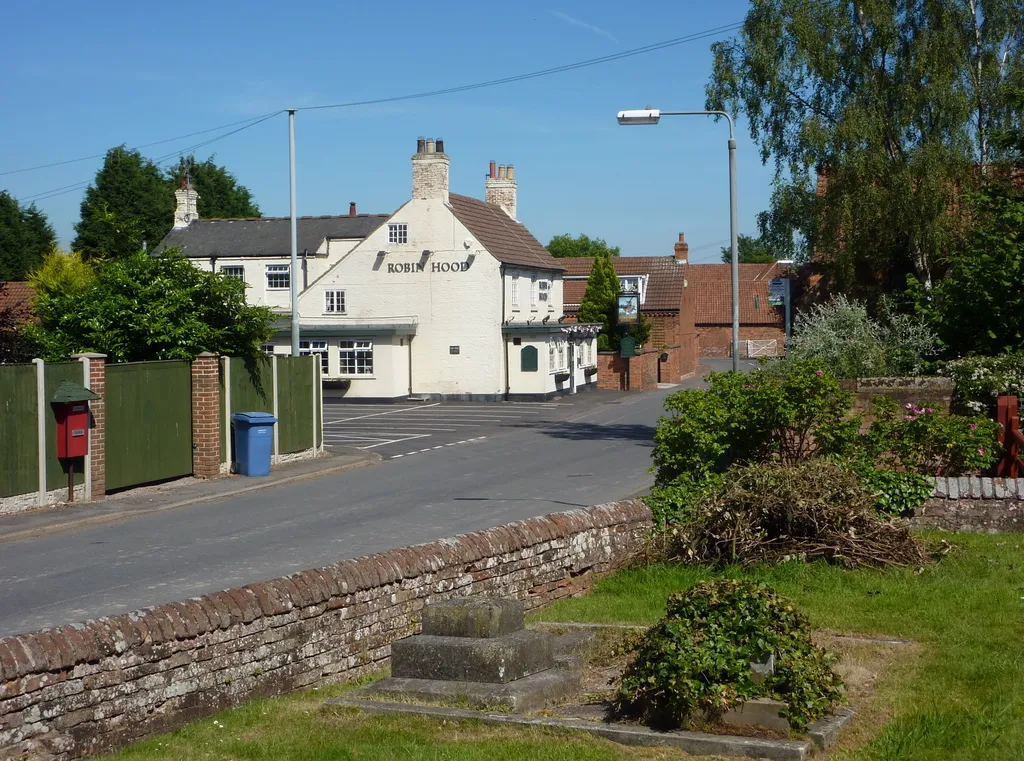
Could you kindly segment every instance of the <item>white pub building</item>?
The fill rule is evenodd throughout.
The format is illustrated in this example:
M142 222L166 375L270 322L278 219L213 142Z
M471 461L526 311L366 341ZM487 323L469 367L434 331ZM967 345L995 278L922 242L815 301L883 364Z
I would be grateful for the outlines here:
M490 164L483 201L449 192L449 160L441 141L420 139L412 163L412 198L391 215L360 215L351 204L349 215L298 218L299 273L290 272L290 227L288 218L197 219L195 190L179 189L175 226L157 250L176 247L200 267L245 280L250 303L267 305L283 316L268 352L290 353L290 277L299 276L300 351L321 356L325 398L396 400L410 398L477 400L538 400L596 386L596 326L563 322L563 268L516 217L517 184L513 167Z

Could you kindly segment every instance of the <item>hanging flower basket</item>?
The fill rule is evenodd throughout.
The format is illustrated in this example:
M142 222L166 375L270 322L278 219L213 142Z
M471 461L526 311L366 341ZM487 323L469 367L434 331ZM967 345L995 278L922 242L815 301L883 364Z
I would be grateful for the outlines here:
M555 382L561 383L569 380L570 376L569 372L560 372L555 374Z

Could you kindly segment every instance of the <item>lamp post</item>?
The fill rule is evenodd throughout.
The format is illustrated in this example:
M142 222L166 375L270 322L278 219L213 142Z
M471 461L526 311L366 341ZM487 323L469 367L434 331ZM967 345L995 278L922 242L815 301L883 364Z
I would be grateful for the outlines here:
M663 111L649 108L640 110L627 110L618 112L618 121L620 125L657 125L662 116L721 116L727 119L729 126L728 150L729 154L731 261L732 318L732 363L733 371L739 371L739 279L737 225L736 170L735 158L736 146L733 121L728 113L721 111Z

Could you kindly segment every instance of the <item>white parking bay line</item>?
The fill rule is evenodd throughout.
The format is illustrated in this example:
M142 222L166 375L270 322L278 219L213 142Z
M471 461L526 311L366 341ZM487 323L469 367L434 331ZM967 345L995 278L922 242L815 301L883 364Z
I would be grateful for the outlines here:
M339 423L368 418L396 414L407 411L411 409L424 409L430 407L435 407L440 405L439 401L438 403L423 405L416 407L396 409L379 413L374 413L333 420L324 423L329 424Z

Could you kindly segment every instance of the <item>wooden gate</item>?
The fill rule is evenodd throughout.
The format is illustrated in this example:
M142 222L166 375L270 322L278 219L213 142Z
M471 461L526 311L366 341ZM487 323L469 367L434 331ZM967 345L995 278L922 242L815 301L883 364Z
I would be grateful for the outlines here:
M111 490L192 474L191 369L188 362L173 360L110 365L106 366L105 407L106 489Z

